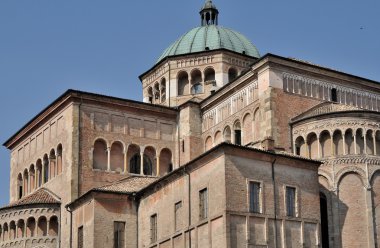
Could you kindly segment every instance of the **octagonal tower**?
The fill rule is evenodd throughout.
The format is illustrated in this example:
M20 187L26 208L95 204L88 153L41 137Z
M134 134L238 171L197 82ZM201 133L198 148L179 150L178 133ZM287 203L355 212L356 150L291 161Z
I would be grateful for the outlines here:
M222 87L236 79L243 71L249 68L249 65L260 57L258 50L245 36L231 29L219 26L218 21L219 11L211 0L207 0L199 13L201 17L201 26L192 29L183 35L168 47L158 59L155 65L149 70L140 76L143 86L143 94L144 102L169 106L177 106L191 99L200 100L204 99L215 92Z

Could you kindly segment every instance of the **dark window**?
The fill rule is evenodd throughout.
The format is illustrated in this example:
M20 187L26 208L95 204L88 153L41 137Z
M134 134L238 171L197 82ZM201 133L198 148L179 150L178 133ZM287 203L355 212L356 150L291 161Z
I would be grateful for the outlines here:
M329 248L329 241L328 214L327 200L326 196L322 193L320 193L320 204L321 222L321 233L322 247L325 248Z
M199 216L201 220L204 219L206 219L208 216L208 194L207 187L199 192Z
M294 217L296 216L296 188L292 187L286 187L286 204L287 216Z
M237 145L241 145L241 130L235 130L235 144Z
M182 205L182 201L175 203L175 231L179 230L179 229L181 226L181 213Z
M78 248L84 248L83 230L83 226L82 226L78 228Z
M130 173L136 174L140 174L141 162L141 158L140 154L135 154L130 160L129 165L130 163Z
M185 143L183 139L182 142L182 152L185 152Z
M149 97L149 103L152 103L153 101L153 97Z
M18 199L21 199L23 195L23 188L20 184L19 189L19 193L18 191L19 196Z
M301 148L297 146L296 149L296 155L300 155L301 153Z
M333 88L332 90L331 88L331 101L335 102L339 101L337 99L337 89Z
M125 247L125 223L123 222L114 222L114 248L121 248Z
M150 233L151 243L155 243L157 240L157 214L155 214L150 217Z
M260 203L261 187L260 183L256 182L250 182L249 187L249 199L250 207L249 205L250 211L250 212L255 213L260 213L261 211Z

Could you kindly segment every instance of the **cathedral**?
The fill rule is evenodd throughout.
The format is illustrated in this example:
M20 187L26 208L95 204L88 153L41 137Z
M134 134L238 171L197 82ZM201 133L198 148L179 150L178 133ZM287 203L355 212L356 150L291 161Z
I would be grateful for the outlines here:
M143 91L142 102L69 89L44 109L4 143L10 154L10 204L0 208L0 247L45 248L264 248L341 248L380 247L380 83L301 60L270 54L261 55L256 47L241 33L219 25L219 12L212 0L206 0L200 11L200 25L181 36L168 47L151 67L139 77Z

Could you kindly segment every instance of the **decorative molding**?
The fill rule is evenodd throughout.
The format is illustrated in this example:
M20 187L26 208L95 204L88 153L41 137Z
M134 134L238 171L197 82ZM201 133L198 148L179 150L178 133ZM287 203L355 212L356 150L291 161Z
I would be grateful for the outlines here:
M328 82L306 77L301 75L293 74L285 72L283 75L283 90L290 93L303 95L320 99L325 100L331 101L332 99L331 93L332 89L336 89L338 103L355 106L356 107L376 111L380 111L380 95L373 92L355 88L351 87L344 86L338 83L334 82Z
M252 103L256 100L256 92L258 88L258 82L259 81L255 80L246 86L232 95L222 102L209 110L205 111L202 116L202 131L204 132L210 129L216 125Z

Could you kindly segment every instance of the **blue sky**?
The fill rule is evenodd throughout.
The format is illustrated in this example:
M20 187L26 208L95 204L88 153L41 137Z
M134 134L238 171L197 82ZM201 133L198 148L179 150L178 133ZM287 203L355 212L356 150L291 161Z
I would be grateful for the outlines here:
M38 0L31 1L23 0L0 0L0 112L1 116L0 133L0 142L5 141L28 121L67 89L71 88L137 100L141 100L141 89L138 76L152 67L156 60L167 46L181 35L192 28L198 26L200 22L198 12L204 1L200 0L183 1L167 0L158 1L94 0L70 0L60 1ZM380 1L329 1L325 0L315 1L296 0L286 1L214 0L220 11L220 25L232 28L246 35L258 48L262 55L269 52L283 56L298 58L346 72L375 80L380 82ZM0 205L7 205L9 198L9 152L4 148L0 148Z

